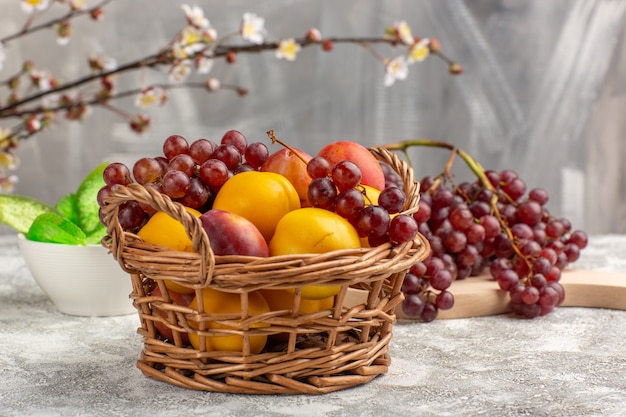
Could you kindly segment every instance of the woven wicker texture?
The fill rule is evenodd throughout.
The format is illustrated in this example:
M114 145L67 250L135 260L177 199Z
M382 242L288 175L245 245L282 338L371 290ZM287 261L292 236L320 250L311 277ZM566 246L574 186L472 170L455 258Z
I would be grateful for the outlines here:
M430 249L427 240L419 234L412 242L398 245L384 244L378 247L340 250L322 254L287 255L264 258L237 256L215 256L199 220L180 205L152 189L131 183L114 191L101 211L109 233L103 241L123 268L129 273L133 286L132 298L142 324L138 331L144 337L144 347L137 365L146 376L186 388L220 392L262 394L320 394L363 384L386 372L390 363L388 348L395 319L394 308L402 301L401 284L408 268L428 255ZM181 222L191 238L195 252L180 252L144 242L136 235L122 230L117 218L118 209L122 204L134 200L167 213ZM234 313L211 313L199 302L196 309L174 303L163 280L170 280L192 289L198 297L205 287L239 295L241 310ZM371 148L371 152L378 159L389 164L402 178L407 196L406 212L415 212L419 199L419 187L408 164L384 148ZM254 291L272 289L295 289L292 308L257 314L249 313L249 300ZM300 312L302 286L333 285L342 287L331 308L306 314ZM242 342L242 351L217 351L203 348L206 337L238 335ZM354 306L344 304L349 287L367 291L367 301ZM172 338L164 339L157 330L157 322L171 330ZM268 337L262 352L254 353L254 341ZM197 337L202 344L197 350L188 343L189 335ZM152 295L157 287L161 295Z

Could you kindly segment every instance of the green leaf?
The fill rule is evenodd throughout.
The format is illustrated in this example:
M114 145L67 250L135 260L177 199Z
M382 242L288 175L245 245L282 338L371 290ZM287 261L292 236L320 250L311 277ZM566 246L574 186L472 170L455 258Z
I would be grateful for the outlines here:
M98 192L105 184L103 177L103 172L109 162L105 162L96 167L93 171L88 174L78 188L75 194L75 204L77 213L78 225L86 235L90 235L102 226L99 217L99 206L97 200L97 196Z
M76 195L72 192L61 197L55 206L56 211L64 217L69 220L78 226L78 215L76 207Z
M54 213L56 209L44 203L31 197L11 194L0 194L0 223L5 224L12 228L19 233L26 234L34 220L40 215L44 213Z
M67 219L56 213L45 213L38 216L32 223L26 235L27 240L74 245L86 245L86 234L76 225Z

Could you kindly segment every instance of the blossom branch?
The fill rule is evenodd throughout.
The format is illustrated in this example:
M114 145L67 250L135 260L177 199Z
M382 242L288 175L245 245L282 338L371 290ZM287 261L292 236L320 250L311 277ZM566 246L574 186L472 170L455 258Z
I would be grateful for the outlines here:
M79 87L100 79L135 70L171 65L180 60L167 51L149 55L121 66L115 69L89 75L45 91L41 91L0 108L0 118L11 117L26 113L32 113L37 110L18 112L12 110L52 94L56 94ZM307 47L326 42L330 42L334 44L358 44L368 49L371 44L387 44L393 46L398 44L397 40L384 38L329 37L320 42L314 42L306 38L298 38L293 40L302 47ZM212 58L224 57L230 54L257 53L276 50L280 42L265 42L261 44L241 45L222 45L213 50ZM438 51L433 53L449 64L454 63ZM204 50L190 57L193 59L203 54ZM378 59L382 60L379 54Z
M98 4L90 8L84 9L71 9L69 12L62 16L45 22L38 25L32 26L31 25L35 17L35 13L31 13L27 21L22 30L0 39L0 42L5 44L13 40L38 31L40 30L47 29L73 18L88 14L93 16L95 12L101 9L113 0L103 0Z
M196 6L182 5L187 23L167 43L155 52L120 66L111 58L89 57L89 66L93 72L62 84L48 71L36 69L31 61L26 61L16 73L0 83L0 87L9 91L9 97L0 101L0 119L20 119L17 124L9 128L0 125L0 160L17 161L11 150L18 146L18 142L37 134L56 121L56 116L64 115L66 120L81 121L88 115L91 107L99 107L113 112L126 120L131 129L139 133L145 132L151 124L151 117L144 113L133 114L111 103L116 100L136 95L135 105L145 108L166 103L169 90L191 88L212 91L223 89L235 91L240 97L247 94L247 89L234 85L222 85L218 79L210 77L201 82L187 80L194 72L198 75L208 74L215 61L220 60L231 64L236 62L238 55L273 51L277 59L294 60L301 49L316 46L329 53L336 44L350 44L362 47L384 66L384 85L388 86L407 77L409 64L423 61L428 55L434 55L446 63L451 74L460 74L463 68L443 54L439 42L435 39L414 38L407 23L403 20L386 29L383 37L322 37L317 29L311 27L304 36L266 42L265 20L252 13L244 13L238 30L219 37L200 8ZM70 11L61 17L33 26L37 13L47 9L50 0L22 0L22 6L30 15L22 31L0 39L0 70L7 57L3 44L46 28L55 28L59 44L66 45L71 35L69 20L89 13L94 20L99 20L105 6L113 0L103 0L91 8L85 8L81 0L69 0ZM155 83L146 86L140 81L141 87L115 92L116 76L145 70L166 68L170 83ZM386 58L375 46L383 44L402 51L393 59ZM0 165L0 192L8 188L6 170L12 168ZM20 87L24 79L27 83L26 88ZM241 43L234 41L239 36Z

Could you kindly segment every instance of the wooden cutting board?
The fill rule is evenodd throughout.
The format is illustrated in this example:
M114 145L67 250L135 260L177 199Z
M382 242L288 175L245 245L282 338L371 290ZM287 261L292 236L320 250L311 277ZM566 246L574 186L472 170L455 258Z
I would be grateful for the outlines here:
M560 282L567 293L562 307L587 307L626 310L626 272L600 272L580 270L568 270L563 272ZM467 318L502 314L510 312L508 294L498 288L498 284L487 275L484 275L454 282L450 289L455 298L455 304L452 309L445 311L439 311L438 319ZM358 290L350 290L347 296L346 305L354 305L365 301L368 293ZM404 314L399 305L395 311L398 319L412 319Z

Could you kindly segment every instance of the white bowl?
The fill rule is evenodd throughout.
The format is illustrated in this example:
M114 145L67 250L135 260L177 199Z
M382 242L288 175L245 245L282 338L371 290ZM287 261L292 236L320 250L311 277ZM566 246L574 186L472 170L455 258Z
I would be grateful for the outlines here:
M66 314L80 316L112 316L136 313L130 298L132 287L130 277L120 266L111 254L102 245L89 245L85 246L48 243L27 240L21 233L18 237L18 245L27 265L35 280L59 311Z

